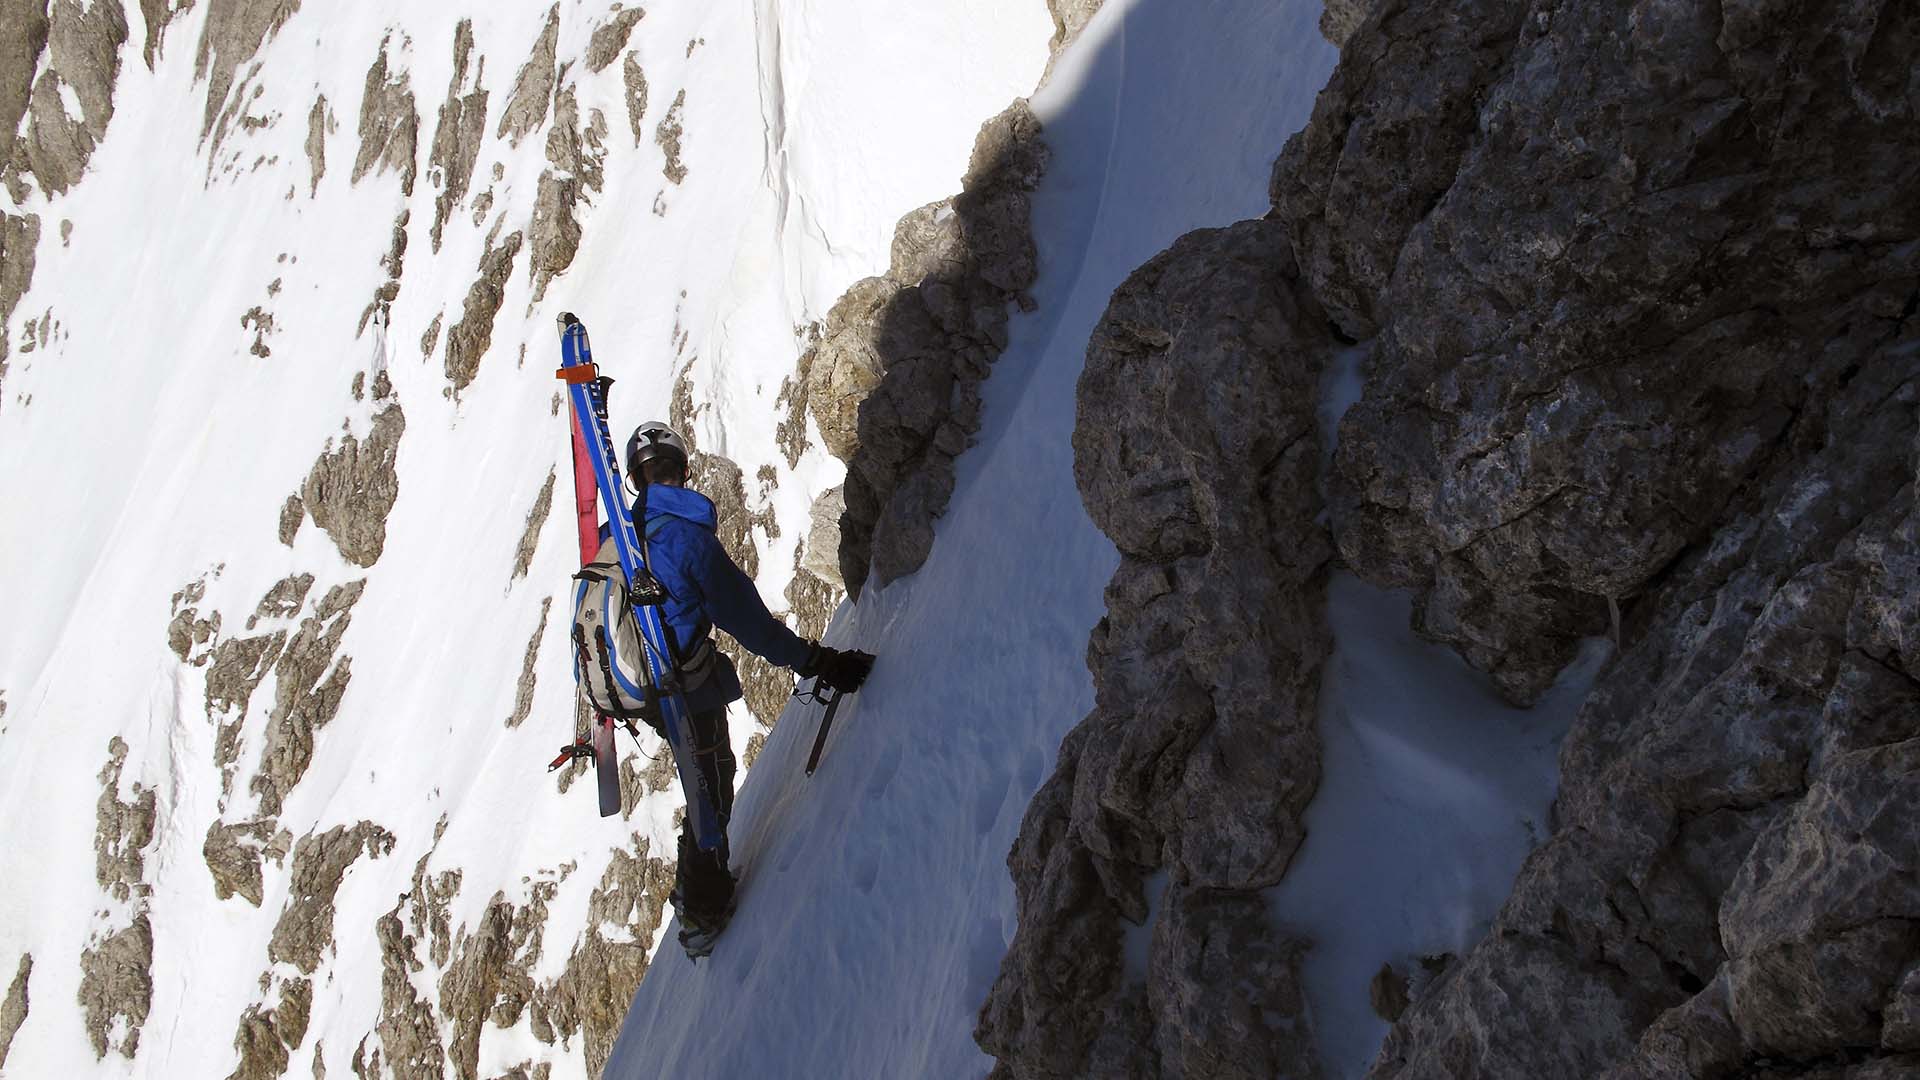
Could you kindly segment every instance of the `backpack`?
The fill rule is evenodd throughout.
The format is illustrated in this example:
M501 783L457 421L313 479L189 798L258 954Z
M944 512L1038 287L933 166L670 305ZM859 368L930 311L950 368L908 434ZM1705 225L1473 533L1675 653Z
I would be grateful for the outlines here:
M660 689L654 686L646 656L647 649L637 615L626 593L616 545L611 538L603 542L594 559L576 574L572 636L574 644L576 681L599 713L620 718L638 718L657 729L662 722L658 702ZM669 636L669 648L682 655L676 686L684 695L703 685L712 672L717 651L704 623L691 652L683 652L671 638L673 630L662 621L662 628ZM650 537L665 518L655 518L646 531Z

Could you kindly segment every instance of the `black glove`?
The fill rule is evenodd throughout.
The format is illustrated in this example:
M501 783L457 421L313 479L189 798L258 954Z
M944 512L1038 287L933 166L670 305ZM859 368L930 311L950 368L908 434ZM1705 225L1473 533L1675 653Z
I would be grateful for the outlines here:
M842 692L856 692L867 678L876 659L873 655L855 650L838 650L816 643L806 660L794 669L800 677L816 677L820 683Z

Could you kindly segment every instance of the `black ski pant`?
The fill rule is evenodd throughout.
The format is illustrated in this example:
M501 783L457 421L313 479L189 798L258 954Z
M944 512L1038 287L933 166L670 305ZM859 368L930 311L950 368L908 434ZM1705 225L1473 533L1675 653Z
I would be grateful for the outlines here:
M678 845L677 888L686 911L698 916L723 912L732 897L735 882L729 870L729 848L724 836L717 852L702 851L694 838L690 814L684 819ZM694 762L713 797L721 828L726 829L733 802L736 761L731 748L725 707L693 713L690 720Z

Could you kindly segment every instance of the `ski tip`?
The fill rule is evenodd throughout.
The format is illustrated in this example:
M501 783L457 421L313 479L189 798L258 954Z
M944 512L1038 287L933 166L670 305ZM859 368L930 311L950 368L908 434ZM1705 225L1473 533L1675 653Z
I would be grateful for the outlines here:
M563 312L558 315L557 320L559 326L562 332L574 325L578 325L580 321L572 312Z

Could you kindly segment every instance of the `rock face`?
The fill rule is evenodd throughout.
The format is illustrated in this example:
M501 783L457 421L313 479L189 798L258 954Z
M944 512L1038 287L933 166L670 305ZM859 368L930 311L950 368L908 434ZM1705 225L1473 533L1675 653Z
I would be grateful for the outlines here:
M1823 403L1914 302L1920 208L1904 194L1920 183L1920 78L1903 49L1920 31L1911 6L1874 0L1835 0L1786 15L1766 5L1675 2L1642 11L1615 4L1529 15L1523 3L1383 3L1353 37L1309 127L1290 143L1275 170L1274 195L1322 300L1349 335L1377 335L1366 397L1342 425L1335 518L1343 555L1369 578L1418 590L1421 631L1456 646L1518 702L1538 695L1581 637L1606 628L1609 602L1630 600L1722 521L1744 486L1804 449Z
M299 0L210 0L196 59L196 80L206 78L208 87L202 136L210 134L233 85L235 72L255 54L263 43L299 9ZM148 16L149 40L151 44L154 34L152 9L143 2L142 9Z
M614 3L614 14L606 23L595 29L591 36L585 56L588 71L597 74L612 64L626 46L634 27L646 14L644 10L638 7L621 10L620 3Z
M387 56L388 41L384 41L366 77L358 130L360 145L351 174L351 182L357 184L370 173L392 171L399 173L403 195L411 195L416 177L419 120L406 71L389 80Z
M82 976L77 998L83 1010L84 1024L97 1057L104 1059L109 1050L131 1060L137 1052L141 1030L152 1006L153 987L151 976L153 933L147 913L143 909L129 926L84 949L80 961Z
M504 301L505 286L523 242L522 234L517 231L510 234L497 246L490 246L480 263L478 275L465 300L461 319L449 328L444 363L445 374L455 394L465 388L477 375L479 367L491 342L495 317Z
M0 999L0 1068L4 1066L13 1039L29 1015L30 1009L29 985L33 964L31 954L23 954L14 977L8 988L4 999Z
M1035 256L1029 226L1029 196L1044 170L1047 154L1037 121L1023 99L983 126L960 195L909 213L897 226L888 273L855 283L830 311L818 342L805 354L785 397L794 414L782 428L791 459L804 436L803 412L814 417L828 451L848 463L839 568L849 593L857 596L871 569L883 584L919 567L931 547L933 525L952 495L952 464L979 428L979 386L1006 342L1006 307L1034 280Z
M96 145L104 137L113 112L113 94L120 67L119 52L129 33L120 0L100 0L84 7L76 0L55 0L47 9L45 64L33 87L28 105L29 123L26 138L27 160L44 194L61 194L77 181ZM68 115L63 97L69 94L80 103L81 116ZM28 45L38 26L29 18ZM0 109L9 104L0 99Z
M511 577L517 579L525 577L535 554L540 533L551 512L556 474L551 468L548 476L528 513L522 536L516 550Z
M351 677L351 657L335 658L351 620L351 611L364 591L365 579L331 589L310 617L304 620L275 665L275 701L269 720L260 769L250 788L259 797L262 815L279 815L284 796L301 780L313 757L315 733L334 718Z
M322 454L312 469L300 494L306 511L329 536L344 558L360 567L372 567L384 550L387 517L398 497L397 448L406 426L404 411L396 404L376 412L371 429L364 442L351 434L342 435L337 446Z
M559 19L559 4L554 4L550 11L528 59L520 69L502 112L495 137L508 139L511 145L517 146L520 140L546 122L548 103L554 92Z
M318 969L324 951L333 945L334 899L347 869L364 854L376 858L392 852L394 837L375 823L363 821L353 826L339 826L322 833L302 837L293 849L288 903L276 924L267 950L270 961L292 964L304 974L311 975Z
M1331 645L1321 612L1331 542L1318 523L1316 404L1319 373L1333 343L1277 222L1256 221L1187 235L1118 288L1093 337L1078 392L1075 475L1090 514L1124 556L1107 593L1109 610L1088 647L1097 709L1063 741L1057 769L1032 802L1009 860L1020 908L1020 926L975 1034L1006 1077L1318 1075L1296 968L1302 946L1270 926L1259 890L1278 882L1304 834L1299 821L1319 779L1318 674ZM1147 971L1130 973L1122 956L1123 922L1153 926ZM1164 868L1164 896L1147 897L1142 882Z
M429 166L440 192L435 198L435 217L430 233L433 250L439 252L445 222L467 194L484 132L488 93L481 84L484 68L484 57L477 66L470 90L466 90L468 67L474 43L471 20L463 19L456 26L454 38L454 72L445 102L441 105L429 155Z
M1920 10L1881 0L1837 0L1791 8L1743 2L1570 5L1382 0L1353 21L1333 81L1274 169L1272 227L1287 232L1311 292L1343 335L1369 343L1366 393L1344 418L1328 494L1337 550L1362 577L1415 590L1417 628L1453 646L1517 702L1535 698L1585 634L1611 633L1621 646L1566 739L1552 834L1526 862L1487 939L1410 990L1371 1077L1892 1076L1920 1068L1920 908L1911 820L1920 796L1920 509L1920 319L1920 122ZM1179 839L1163 830L1203 817L1184 805L1134 819L1137 791L1115 785L1130 745L1123 727L1070 737L1013 853L1022 928L982 1022L981 1039L1015 1075L1103 1071L1090 1016L1148 1025L1152 999L1123 990L1112 923L1155 851L1171 870L1166 909L1182 902ZM1182 573L1123 588L1137 559L1210 553L1205 502L1190 503L1146 461L1115 469L1166 524L1146 529L1104 513L1081 470L1090 510L1127 557L1091 653L1103 715L1124 699L1109 687L1122 615L1199 585ZM1254 839L1285 842L1285 821L1258 802L1242 823L1213 822L1211 848L1262 854ZM1220 391L1198 383L1184 425L1221 407ZM1167 1067L1165 1049L1105 1070L1117 1076ZM1113 339L1111 312L1088 364L1091 384ZM1231 624L1236 606L1214 603L1197 625ZM1094 912L1069 932L1045 912ZM1244 423L1275 409L1225 401ZM1152 662L1129 656L1121 674L1146 679ZM1165 337L1135 334L1134 352L1151 355ZM1065 1037L1019 1039L1043 1021ZM1218 685L1194 677L1203 704Z

